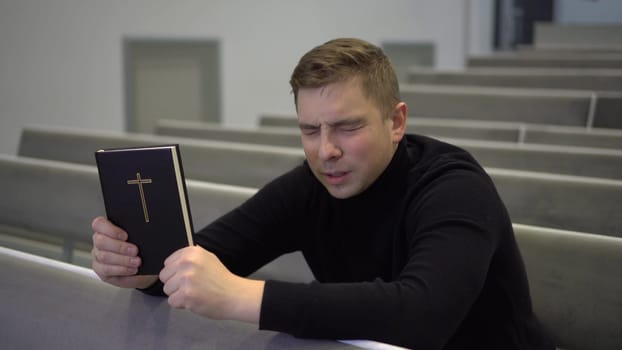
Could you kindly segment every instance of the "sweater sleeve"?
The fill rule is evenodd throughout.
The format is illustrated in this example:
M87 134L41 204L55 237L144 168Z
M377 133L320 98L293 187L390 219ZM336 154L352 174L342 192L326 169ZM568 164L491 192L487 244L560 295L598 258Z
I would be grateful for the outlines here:
M230 271L239 276L247 276L277 257L300 249L297 236L286 229L293 227L295 222L301 220L297 217L308 187L304 182L311 179L308 169L302 165L270 182L240 206L232 210L200 230L195 235L195 243L215 254ZM146 294L157 296L165 296L162 282L158 280L150 286L139 290Z
M410 194L403 217L407 254L405 266L393 281L377 280L353 283L325 283L297 284L273 281L268 281L265 287L259 328L288 332L300 337L343 339L370 339L418 349L440 349L454 333L480 295L498 242L499 230L506 230L509 223L503 207L489 179L482 175L467 171L452 171L434 180L425 190Z
M300 166L279 177L262 188L253 196L241 205L199 231L195 236L196 243L215 254L229 270L238 275L247 276L277 257L300 249L297 236L287 229L293 227L294 223L300 220L296 213L300 212L299 208L302 204L300 198L305 198L304 192L306 187L301 183L309 177L304 166Z

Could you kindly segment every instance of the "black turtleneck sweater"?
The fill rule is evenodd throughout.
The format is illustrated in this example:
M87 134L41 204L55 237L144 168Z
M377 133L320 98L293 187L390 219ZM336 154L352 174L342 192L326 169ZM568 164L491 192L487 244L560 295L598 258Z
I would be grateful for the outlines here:
M471 156L461 149L426 137L409 135L400 144L390 164L377 181L361 194L348 199L335 199L314 176L306 163L271 182L245 203L200 231L195 239L199 244L216 254L233 273L247 275L282 254L295 251L302 252L317 281L307 285L267 280L261 307L260 328L285 332L302 337L342 339L369 339L417 349L551 349L537 324L532 311L525 270L512 230L511 222L490 178Z

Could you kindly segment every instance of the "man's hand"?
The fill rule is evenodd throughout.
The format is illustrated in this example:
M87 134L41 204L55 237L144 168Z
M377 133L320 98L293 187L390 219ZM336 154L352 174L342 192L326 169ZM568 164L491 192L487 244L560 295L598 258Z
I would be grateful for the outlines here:
M169 297L168 301L170 305L176 308L188 309L195 313L214 319L230 319L254 323L258 323L263 293L264 281L253 280L236 276L227 269L214 254L198 246L179 249L165 260L165 266L159 276L164 285L164 291Z
M93 235L92 264L92 268L102 281L106 282L113 285L126 288L146 288L152 284L157 280L157 276L153 275L136 275L138 268L142 262L138 254L138 248L133 244L127 242L128 236L126 232L103 217L96 217L92 222Z

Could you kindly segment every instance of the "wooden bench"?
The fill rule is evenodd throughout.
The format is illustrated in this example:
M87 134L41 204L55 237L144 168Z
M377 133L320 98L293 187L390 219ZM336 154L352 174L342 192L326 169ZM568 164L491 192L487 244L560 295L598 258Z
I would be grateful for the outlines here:
M622 235L622 216L618 215L618 207L622 200L622 181L583 177L491 168L486 169L497 184L499 191L509 210L514 222L554 227L562 229L591 232L610 235ZM79 148L89 154L88 148L97 149L97 134L82 132L79 139L88 140L82 145L77 139L73 140L66 133L58 143L53 142L46 146L42 143L32 149L42 149L54 147L56 160L79 162L72 154L65 154L59 144L66 142L74 149ZM228 158L230 167L213 169L220 171L215 178L227 180L227 173L239 172L236 182L244 182L243 176L247 174L253 178L254 168L246 165L233 156L221 155ZM196 151L190 158L182 151L184 167L188 169L200 169L210 164L210 158ZM213 173L190 172L185 170L187 178L214 183ZM271 166L263 170L265 178L275 178L290 169ZM137 138L132 136L125 144ZM155 135L151 141L159 140ZM183 151L183 138L180 139ZM47 137L47 141L55 139ZM239 150L240 144L236 144Z
M569 49L580 49L586 51L590 50L595 51L606 49L618 49L622 48L622 25L618 24L555 23L546 22L538 22L534 24L534 47L538 49L546 48Z
M162 298L148 296L133 290L119 289L99 282L91 270L61 263L0 247L3 286L0 290L0 300L4 301L2 327L0 334L4 345L13 348L38 348L44 345L61 348L87 345L92 348L131 348L157 345L164 348L225 347L251 347L256 349L303 348L347 348L335 342L297 339L284 334L256 330L253 326L241 323L213 321L185 311L170 309ZM619 311L622 306L622 281L619 277L619 267L622 262L622 239L522 225L514 225L517 239L526 266L535 313L561 349L618 350L622 345L622 315ZM307 264L300 257L287 262L290 268L304 270ZM363 347L377 348L374 342L356 344ZM37 337L28 336L33 328L37 329ZM99 315L96 319L87 315Z
M557 69L553 68L541 69L511 68L473 68L465 70L442 70L417 67L409 68L407 82L411 84L444 85L513 87L534 88L568 89L598 91L622 91L622 70L604 69L600 70L590 69Z
M584 350L605 350L622 349L622 276L619 271L622 264L622 239L618 238L521 225L514 225L515 233L527 270L534 310L543 324L554 337L558 348Z
M526 267L534 311L545 328L553 338L560 349L589 350L610 350L622 348L622 312L622 279L618 270L622 264L622 238L605 236L526 225L514 224L515 235ZM297 256L287 262L291 270L299 269L302 275L307 268L302 256Z
M439 137L511 142L575 146L618 149L622 149L622 130L607 128L593 128L525 123L509 122L499 122L442 118L408 117L407 132ZM288 134L299 135L297 118L293 115L261 115L258 122L260 130L278 131L280 133L286 133L285 128L296 128L295 132L291 130ZM187 122L168 120L160 120L155 133L185 136L184 125L197 127L196 135L201 137L202 128L199 122ZM297 145L293 141L290 145ZM253 142L250 137L248 142Z
M540 172L555 173L567 175L596 177L610 179L622 179L622 151L580 147L531 144L518 144L502 142L495 142L451 139L443 138L443 140L456 145L468 151L485 167L505 168L509 169Z
M622 181L594 178L490 168L485 169L493 180L499 193L509 212L513 222L517 223L549 227L573 231L587 232L613 236L622 237L622 217L619 213L622 200Z
M590 55L586 56L582 54L572 55L525 55L511 52L513 53L496 53L492 54L471 56L467 58L466 68L481 67L494 67L498 68L503 67L540 68L570 68L574 69L578 68L601 69L622 69L622 54L614 53L606 54L602 54L598 56Z
M616 92L603 92L598 94L586 91L499 87L451 86L433 85L411 85L401 84L401 91L402 99L410 106L409 114L425 117L514 122L576 126L622 128L622 93Z
M91 227L90 222L96 216L105 214L97 170L94 166L5 155L0 155L0 187L5 198L0 203L0 231L3 245L18 248L52 258L90 266ZM254 193L256 189L188 180L187 187L193 221L197 230L240 204ZM74 257L75 247L78 252L87 253Z
M485 166L523 170L618 179L622 179L622 150L598 149L577 147L533 144L520 144L516 142L497 142L441 138L444 140L468 150ZM189 137L197 139L242 142L249 142L261 144L271 143L274 139L281 145L288 145L301 148L300 131L270 128L246 129L196 122L160 121L156 128L156 133L173 135L179 137ZM24 139L34 138L34 131L26 129L24 133ZM23 155L38 156L34 151L28 152L23 151ZM489 130L483 128L482 134Z
M554 55L558 56L582 54L583 55L598 56L602 56L602 54L615 54L619 55L622 54L622 45L618 46L612 46L584 47L580 46L572 47L571 46L565 47L557 45L541 45L537 46L533 44L517 44L515 53L526 56L549 56Z
M187 311L172 309L164 298L149 296L135 290L115 288L100 281L91 270L23 253L0 247L0 258L2 286L0 293L2 305L0 336L4 348L9 349L151 349L338 349L373 348L384 344L372 342L358 342L356 347L335 341L313 340L300 339L283 333L257 330L257 326L240 322L211 320Z
M216 141L194 140L183 138L166 137L143 134L81 129L44 127L26 127L23 131L17 154L23 156L93 165L95 164L94 152L103 148L109 148L179 143L183 157L184 171L187 177L213 182L258 188L275 178L275 173L282 173L298 165L305 159L304 152L300 149L280 147Z
M270 126L257 128L227 127L219 123L202 122L198 121L174 120L162 119L157 121L155 127L154 132L156 135L199 139L204 140L211 140L237 142L245 143L289 147L302 147L301 140L301 135L297 125L297 119L287 117L289 126L275 127Z
M618 270L622 259L622 238L590 234L569 233L558 230L515 225L517 238L526 263L536 312L563 348L572 349L613 349L620 344L622 336L619 332L622 314L619 313L622 283ZM0 160L0 189L6 198L0 205L0 220L4 228L15 226L35 231L47 231L57 236L87 243L91 235L89 224L92 217L102 213L95 167L44 160L2 156ZM596 194L591 197L579 188L572 187L582 183L568 176L565 186L559 186L560 178L550 178L551 183L526 181L516 174L490 171L499 187L515 191L515 195L522 196L523 209L532 207L535 216L542 204L548 204L553 211L559 211L556 205L572 203L572 208L565 208L566 219L583 213L596 221L616 220L621 183L616 182L614 188L607 188L611 183L600 183L603 193L618 192L618 199L604 200ZM188 186L193 216L198 225L202 225L243 200L253 193L253 189L244 189L189 181ZM15 307L24 307L15 303L16 291L27 290L20 286L15 287L14 277L28 275L36 278L17 278L22 283L43 283L32 290L46 292L26 303L37 309L40 302L58 307L55 296L62 291L50 292L49 288L62 288L66 283L53 274L17 271L13 266L3 260L4 283L16 289L0 288L5 300ZM302 282L312 279L300 255L289 255L283 260L277 260L257 276L282 278L283 266L289 276ZM118 294L97 300L114 300L116 306L125 304L116 300L136 300L139 305L150 305L142 294ZM225 190L222 197L212 197L204 202L197 202L197 189L212 191ZM28 313L28 319L16 319L10 326L21 327L34 319L44 323L48 318L32 317ZM1 338L19 342L26 340L5 327L10 336ZM62 195L62 205L49 205L55 200L44 200ZM87 285L76 293L83 295L94 295ZM46 332L42 338L54 342L63 341ZM56 322L58 314L48 309L44 312ZM124 314L134 316L143 312L139 309ZM75 302L75 295L69 292L65 297ZM551 198L544 192L551 189L555 197ZM20 293L21 297L32 299L31 294ZM542 210L544 215L558 215L547 210ZM113 293L136 293L115 289ZM566 194L571 194L577 198L561 198ZM21 261L13 265L28 266ZM508 205L514 219L513 206ZM603 215L609 205L613 209ZM50 283L45 276L49 276L55 283ZM506 204L512 200L505 195ZM543 180L533 176L532 181ZM4 315L14 316L8 310ZM129 324L114 322L109 324ZM124 341L132 340L125 336Z
M6 197L0 204L0 245L38 255L87 267L91 266L90 250L92 233L90 223L95 216L105 215L97 171L94 166L5 155L0 155L0 190ZM186 180L193 222L196 230L200 229L240 204L257 191L253 188L242 187L191 180ZM301 275L291 269L287 262L294 258L299 252L280 257L281 264L269 264L254 273L255 277L277 276L288 281L305 281L313 277L309 269Z

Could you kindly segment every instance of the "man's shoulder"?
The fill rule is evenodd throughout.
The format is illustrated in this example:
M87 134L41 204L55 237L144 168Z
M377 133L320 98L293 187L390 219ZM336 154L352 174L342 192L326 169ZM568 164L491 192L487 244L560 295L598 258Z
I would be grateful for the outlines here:
M415 134L407 134L406 139L407 151L410 157L413 161L413 169L420 173L424 172L445 170L452 169L468 169L479 173L484 172L483 169L474 157L467 151L457 146L431 137Z

